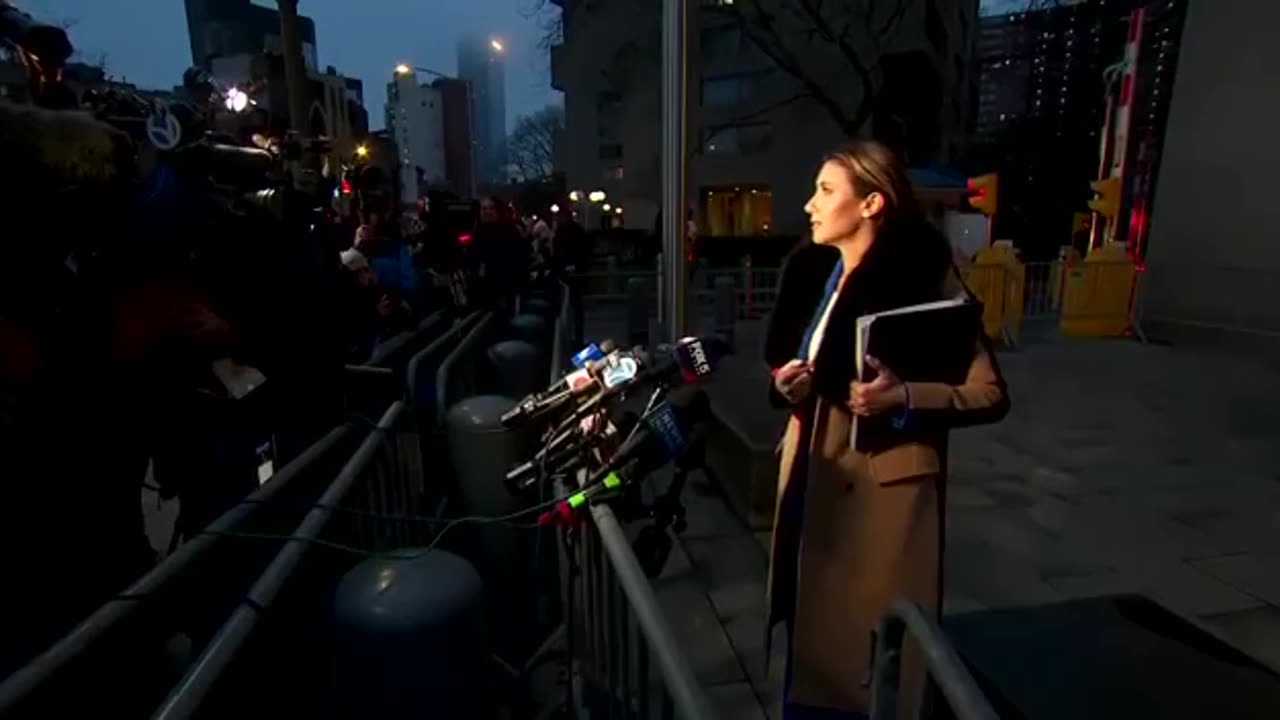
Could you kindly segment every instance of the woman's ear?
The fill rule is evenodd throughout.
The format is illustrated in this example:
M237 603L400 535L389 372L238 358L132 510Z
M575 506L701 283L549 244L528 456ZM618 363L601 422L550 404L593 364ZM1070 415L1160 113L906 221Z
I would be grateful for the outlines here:
M879 192L872 191L862 200L862 218L869 219L878 216L884 211L886 205L884 196Z

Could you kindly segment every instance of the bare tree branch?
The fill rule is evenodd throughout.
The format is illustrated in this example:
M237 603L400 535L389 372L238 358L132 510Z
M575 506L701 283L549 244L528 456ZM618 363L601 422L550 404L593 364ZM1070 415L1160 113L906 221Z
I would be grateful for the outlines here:
M689 153L689 157L693 158L705 151L706 144L724 130L741 125L757 118L762 117L774 111L798 101L812 97L808 92L800 92L775 102L770 103L754 110L736 116L731 120L706 126L696 145Z
M557 135L563 130L564 124L563 110L557 106L551 105L537 112L518 119L508 141L509 162L515 166L524 181L540 181L549 178L554 170L555 157L554 150Z

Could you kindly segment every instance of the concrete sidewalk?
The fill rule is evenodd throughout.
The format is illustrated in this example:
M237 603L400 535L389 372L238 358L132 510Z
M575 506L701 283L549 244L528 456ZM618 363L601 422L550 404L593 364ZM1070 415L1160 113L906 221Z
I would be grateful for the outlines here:
M1172 610L1197 621L1260 660L1280 669L1280 480L1280 372L1239 357L1122 342L1052 340L1000 355L1014 404L1010 416L999 425L956 432L952 444L947 551L947 612L1038 604L1079 597L1127 592L1144 593ZM776 717L782 658L775 656L770 677L764 674L763 620L767 533L752 534L728 506L722 492L699 474L686 492L689 526L658 589L703 682L726 718ZM758 324L739 327L739 354L723 362L708 390L717 409L757 442L774 443L782 420L766 406ZM591 317L592 337L609 337L608 315Z

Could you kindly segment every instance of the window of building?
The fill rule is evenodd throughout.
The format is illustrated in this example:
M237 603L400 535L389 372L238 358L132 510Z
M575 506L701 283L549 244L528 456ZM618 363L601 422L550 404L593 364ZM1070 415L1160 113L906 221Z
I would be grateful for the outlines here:
M598 156L600 160L618 160L622 158L623 154L623 145L620 143L607 143L599 145L598 152Z
M731 106L748 100L759 92L760 89L768 80L773 71L742 73L704 78L701 83L701 104L706 107Z
M704 141L704 151L709 154L737 154L748 155L764 153L770 150L772 146L773 128L771 123L750 123L721 128L706 134Z
M706 187L701 194L702 206L702 232L713 237L745 237L769 235L772 223L772 196L769 186Z
M729 57L736 56L742 48L742 36L738 28L734 26L705 27L700 34L700 48L704 57Z
M624 167L620 165L613 165L605 168L603 175L605 179L618 180L624 179Z

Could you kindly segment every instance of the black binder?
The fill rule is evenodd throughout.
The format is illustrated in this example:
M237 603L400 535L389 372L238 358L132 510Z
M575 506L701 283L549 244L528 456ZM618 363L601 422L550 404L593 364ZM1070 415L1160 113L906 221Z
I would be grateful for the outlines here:
M857 337L856 341L858 376L864 383L874 380L877 372L865 363L865 357L871 355L905 382L939 382L954 385L963 383L972 362L982 328L982 306L965 298L958 298L905 307L860 317L857 322ZM850 442L854 447L858 424L869 419L856 419L852 426ZM873 418L870 424L880 427L882 418Z

